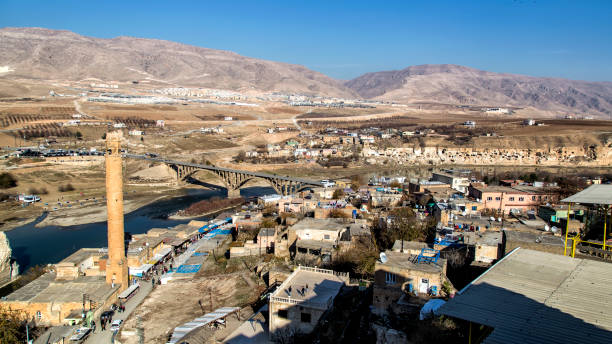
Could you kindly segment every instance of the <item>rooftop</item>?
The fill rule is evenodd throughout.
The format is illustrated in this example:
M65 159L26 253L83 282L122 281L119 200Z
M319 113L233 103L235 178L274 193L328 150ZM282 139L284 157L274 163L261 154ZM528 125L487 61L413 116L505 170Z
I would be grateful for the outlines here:
M305 305L316 308L327 309L342 287L348 278L348 274L345 275L329 270L305 267L300 266L288 277L270 297L271 302L281 302Z
M420 271L433 273L442 272L444 267L446 264L446 260L442 258L438 258L437 263L428 263L424 262L418 263L417 260L417 255L414 255L405 253L389 251L384 251L387 258L387 262L383 263L377 260L376 265L381 265L394 267L402 269L412 270L416 270Z
M118 286L112 287L106 283L104 276L80 276L74 280L64 281L55 280L56 273L48 272L14 292L6 296L6 301L16 301L38 303L61 302L82 302L83 294L87 294L91 300L99 302L106 300Z
M343 219L329 218L323 219L305 218L300 221L291 227L294 230L320 230L333 231L337 232L350 226L350 224Z
M105 250L102 250L98 248L81 248L69 256L63 259L60 263L71 263L77 265L89 258L93 256L101 257L106 254Z
M594 184L583 190L563 200L560 202L571 203L596 204L612 205L612 185L602 184Z
M518 248L510 253L462 290L438 310L441 314L485 325L494 328L493 332L482 342L487 343L575 343L579 342L600 343L609 343L612 336L612 303L606 301L612 293L612 277L609 273L611 264L592 260L576 259L559 255Z

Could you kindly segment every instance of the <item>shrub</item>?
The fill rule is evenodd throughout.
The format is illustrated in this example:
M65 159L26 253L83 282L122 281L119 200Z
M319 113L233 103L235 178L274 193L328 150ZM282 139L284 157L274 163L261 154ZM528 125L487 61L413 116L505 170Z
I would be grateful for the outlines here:
M59 192L65 192L74 191L75 189L69 182L68 184L62 185L59 186L58 189Z
M17 180L12 174L8 173L4 173L0 174L0 188L7 189L7 188L11 188L17 186Z

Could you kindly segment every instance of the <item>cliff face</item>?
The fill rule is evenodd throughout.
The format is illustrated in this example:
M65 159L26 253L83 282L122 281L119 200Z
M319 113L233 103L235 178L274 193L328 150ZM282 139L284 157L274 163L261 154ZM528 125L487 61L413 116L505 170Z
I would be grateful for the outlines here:
M382 149L364 149L361 155L371 163L381 163L387 161L403 164L417 164L421 165L446 163L472 165L481 165L492 166L496 165L511 166L522 165L593 167L607 167L612 166L612 147L604 146L575 146L539 149L502 149L486 147L475 148L469 147L433 147L429 146L423 147L416 146L412 147L402 147Z
M0 232L0 286L1 286L13 280L17 276L18 272L18 265L11 260L12 251L5 233Z

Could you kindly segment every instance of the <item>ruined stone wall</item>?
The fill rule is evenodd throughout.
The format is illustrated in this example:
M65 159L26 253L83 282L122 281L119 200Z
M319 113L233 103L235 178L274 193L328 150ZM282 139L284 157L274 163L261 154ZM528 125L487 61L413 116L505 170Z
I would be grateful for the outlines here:
M502 149L485 147L395 147L384 149L364 149L361 154L371 163L378 163L389 161L401 164L431 164L446 163L472 165L533 165L556 166L562 165L583 166L612 166L612 148L605 146L587 146L547 147L535 149Z

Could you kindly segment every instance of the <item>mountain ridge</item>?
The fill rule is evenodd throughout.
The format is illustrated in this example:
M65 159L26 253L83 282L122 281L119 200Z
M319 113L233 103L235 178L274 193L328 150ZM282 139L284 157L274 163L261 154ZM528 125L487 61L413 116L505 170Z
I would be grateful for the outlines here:
M517 74L489 72L459 65L444 64L440 65L422 65L412 66L399 70L395 70L367 73L346 82L344 84L366 99L394 101L409 103L435 100L442 103L472 105L489 105L517 107L531 107L544 111L572 113L582 113L600 116L609 116L612 112L612 82L594 82L545 77L535 77Z
M98 38L82 36L70 31L39 28L2 28L0 32L0 65L8 65L14 70L10 75L36 79L55 79L78 80L90 77L116 81L130 81L148 78L182 86L194 86L238 90L253 89L264 91L274 91L313 94L324 93L332 96L347 97L357 97L354 93L339 82L322 74L299 65L263 60L242 56L233 52L200 47L163 40L122 36L111 38Z

